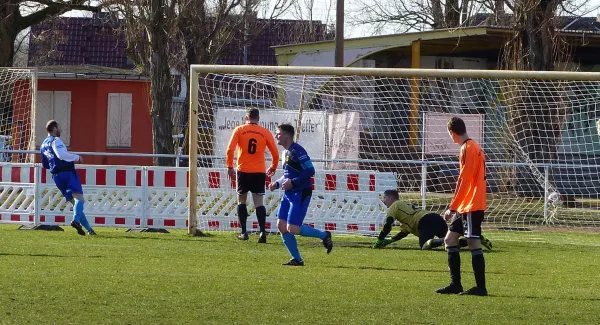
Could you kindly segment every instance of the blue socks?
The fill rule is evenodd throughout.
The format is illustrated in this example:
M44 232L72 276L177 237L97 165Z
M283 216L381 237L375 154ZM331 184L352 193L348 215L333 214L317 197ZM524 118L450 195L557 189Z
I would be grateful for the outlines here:
M84 207L84 201L82 200L77 200L76 198L74 206L74 220L78 222L89 232L93 231L93 230L88 221L83 211Z
M309 237L318 238L322 240L323 240L327 237L325 232L306 225L302 225L300 231L300 235L305 237Z
M302 262L302 258L299 252L297 241L294 235L290 232L285 232L287 233L282 234L282 238L283 242L291 256L295 259Z

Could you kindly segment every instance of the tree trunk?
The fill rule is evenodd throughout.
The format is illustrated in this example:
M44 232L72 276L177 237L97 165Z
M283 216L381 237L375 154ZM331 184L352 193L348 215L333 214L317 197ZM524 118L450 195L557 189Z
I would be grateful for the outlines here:
M14 47L15 41L20 30L16 23L15 18L18 14L19 6L12 4L4 4L0 6L0 67L13 67L13 62L15 49Z
M444 21L444 15L442 9L441 0L431 0L431 6L432 14L434 22L432 27L434 28L432 29L439 29L447 27Z
M168 49L167 45L169 39L166 31L163 27L165 24L165 14L164 9L166 5L164 0L152 0L151 5L152 18L150 19L151 23L148 27L150 39L151 56L150 61L151 91L152 104L151 109L151 113L153 133L153 152L156 154L165 154L174 153L172 149L174 148L172 136L173 128L172 117L172 98L171 75L169 65ZM174 166L174 159L170 158L154 158L154 165L161 166Z
M509 81L507 90L512 96L508 100L511 132L518 135L516 139L519 146L533 163L555 163L558 157L557 152L557 142L560 141L561 127L564 122L564 118L566 106L562 104L561 87L556 81L549 81L541 88L539 82L515 81ZM553 71L555 67L555 61L560 59L556 54L561 53L560 44L552 23L558 3L553 0L542 0L537 2L525 1L515 14L517 26L521 28L505 50L503 62L505 68L516 70ZM544 194L543 169L536 171L522 169L517 179L517 186L521 195L539 197ZM517 150L514 155L520 155Z
M445 22L446 20L446 25L448 28L452 28L457 27L460 25L460 13L461 11L459 7L459 1L457 0L446 0L446 8L445 6L446 17Z

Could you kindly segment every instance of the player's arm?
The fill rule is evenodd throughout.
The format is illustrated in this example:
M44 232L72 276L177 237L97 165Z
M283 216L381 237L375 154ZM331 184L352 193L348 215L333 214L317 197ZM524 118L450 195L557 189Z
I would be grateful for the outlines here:
M41 162L44 169L50 169L49 162L47 158L42 154L42 157Z
M293 185L297 184L304 180L309 179L315 174L315 170L313 165L307 153L304 151L299 153L297 159L300 164L301 170L297 176L291 179Z
M280 178L272 182L270 186L271 190L273 191L273 190L281 188L282 185L285 180L285 178L286 177L282 176Z
M234 153L238 145L239 141L239 129L235 128L230 138L226 151L226 164L227 168L232 169L234 168Z
M395 242L400 240L408 236L411 232L409 228L409 227L404 224L402 224L401 227L400 232L391 238L391 242Z
M268 131L266 131L265 137L267 140L267 146L271 155L272 159L272 160L268 173L270 172L274 172L277 168L278 163L280 158L278 149L272 134Z
M66 147L60 138L55 138L53 142L52 143L52 147L58 158L64 161L71 162L77 162L81 161L81 157L78 155L67 151Z
M477 157L472 150L467 150L471 152L466 152L463 154L467 156L463 159L463 165L460 171L456 188L455 193L450 205L449 210L453 212L457 210L461 203L465 195L469 190L472 181L477 171L476 166Z

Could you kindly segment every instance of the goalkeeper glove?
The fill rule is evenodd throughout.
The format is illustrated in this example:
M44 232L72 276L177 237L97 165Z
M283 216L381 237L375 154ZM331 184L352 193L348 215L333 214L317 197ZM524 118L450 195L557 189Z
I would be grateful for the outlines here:
M383 240L377 239L373 246L373 248L379 249L377 248L383 248L389 244L393 242L392 241L391 239L385 239Z

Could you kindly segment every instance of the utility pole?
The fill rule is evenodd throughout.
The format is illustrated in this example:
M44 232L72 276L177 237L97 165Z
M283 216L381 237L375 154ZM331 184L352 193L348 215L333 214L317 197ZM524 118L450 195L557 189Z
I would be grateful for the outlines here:
M337 0L336 13L336 20L335 43L335 67L344 67L344 0Z

